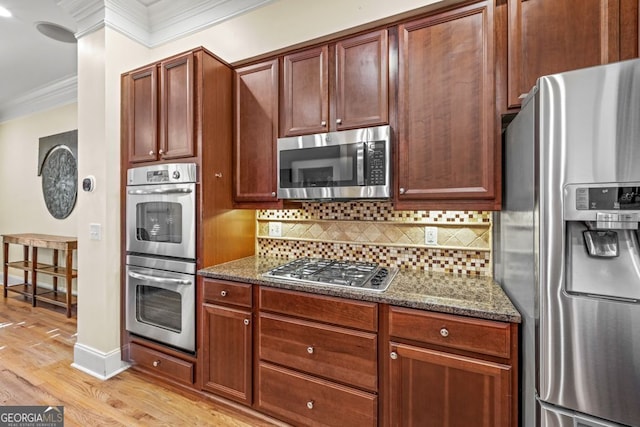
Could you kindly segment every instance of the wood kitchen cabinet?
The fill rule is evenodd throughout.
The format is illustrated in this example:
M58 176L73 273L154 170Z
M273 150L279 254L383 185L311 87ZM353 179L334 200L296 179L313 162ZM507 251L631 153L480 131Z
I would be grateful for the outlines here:
M196 58L201 57L204 51L191 51L122 75L123 103L123 137L127 139L128 159L129 163L153 162L192 157L196 156L196 139L194 135L196 108L195 101L200 98L197 85L202 82L197 78L196 63L201 64ZM200 66L198 72L202 72Z
M236 69L234 80L235 117L234 156L234 201L237 206L248 204L247 207L258 208L277 208L282 206L277 197L276 145L278 134L278 59L272 60Z
M400 25L398 30L399 66L398 119L399 127L397 171L395 209L500 209L500 141L495 131L496 115L495 102L493 1L482 1L460 7Z
M535 84L538 77L551 74L638 57L638 0L508 0L508 107L518 107L522 99Z
M376 426L378 418L377 304L261 287L259 293L259 336L256 408L296 425L342 425Z
M280 114L281 126L281 136L292 136L378 125L388 123L388 71L389 67L388 38L387 29L382 29L324 45L285 55L282 60L282 102Z
M469 425L489 427L509 427L517 424L517 325L506 323L388 306L389 326L389 338L387 357L387 417L385 425L394 426L422 426Z
M217 394L248 405L252 404L252 341L253 337L252 328L252 285L208 279L203 279L203 298L202 313L203 349L202 384L203 390Z

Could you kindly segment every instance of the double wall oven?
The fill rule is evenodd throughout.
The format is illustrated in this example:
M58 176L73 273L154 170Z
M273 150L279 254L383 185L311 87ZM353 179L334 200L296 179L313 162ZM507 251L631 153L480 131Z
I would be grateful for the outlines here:
M188 352L195 352L196 249L196 163L178 163L147 166L129 169L127 175L126 202L126 290L125 294L126 328L129 332Z

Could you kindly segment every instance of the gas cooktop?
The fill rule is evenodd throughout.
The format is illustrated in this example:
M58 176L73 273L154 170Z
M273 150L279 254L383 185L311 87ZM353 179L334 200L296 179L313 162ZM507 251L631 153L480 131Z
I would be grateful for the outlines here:
M263 274L264 277L290 282L340 286L379 291L386 290L398 271L395 267L390 268L382 267L375 263L344 261L316 258L303 258L286 263Z

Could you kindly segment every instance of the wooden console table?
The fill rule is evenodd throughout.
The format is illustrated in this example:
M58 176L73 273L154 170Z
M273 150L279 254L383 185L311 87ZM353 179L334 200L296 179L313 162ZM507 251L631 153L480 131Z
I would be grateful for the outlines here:
M73 270L73 250L77 250L77 239L73 237L39 234L12 234L3 236L3 278L4 298L8 296L8 291L16 292L30 298L34 307L39 300L66 308L66 316L71 317L72 307L77 305L77 298L72 295L72 280L77 277L77 270ZM9 267L24 271L24 279L23 283L8 285L8 271ZM9 244L23 245L23 259L18 261L9 261ZM38 248L53 249L53 264L46 264L38 262ZM39 273L53 277L53 285L52 289L37 286L37 277ZM65 279L65 291L58 291L58 279ZM60 251L65 251L65 260L64 267L59 264ZM31 258L29 258L29 251L31 247Z

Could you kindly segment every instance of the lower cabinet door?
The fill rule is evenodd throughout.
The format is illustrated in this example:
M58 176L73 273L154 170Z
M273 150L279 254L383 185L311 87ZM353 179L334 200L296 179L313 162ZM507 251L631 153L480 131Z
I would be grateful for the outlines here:
M511 425L510 415L511 389L511 367L483 360L397 343L390 343L390 392L388 396L390 402L389 425L398 426L442 427L446 426L507 427Z
M260 361L259 370L259 379L258 408L295 425L316 426L377 426L377 395L365 392Z
M203 309L204 330L203 377L203 389L228 398L250 405L252 394L251 390L252 376L252 339L251 312L219 306L204 304Z

